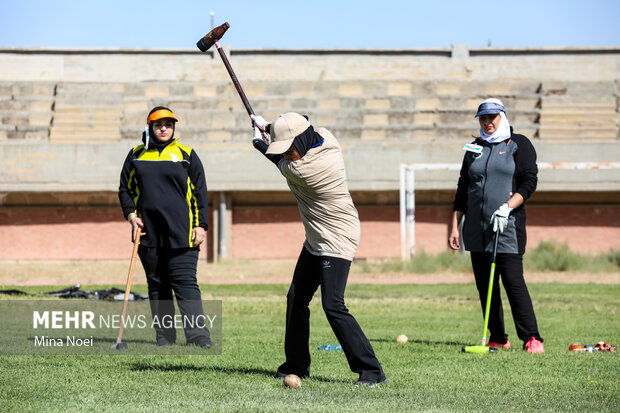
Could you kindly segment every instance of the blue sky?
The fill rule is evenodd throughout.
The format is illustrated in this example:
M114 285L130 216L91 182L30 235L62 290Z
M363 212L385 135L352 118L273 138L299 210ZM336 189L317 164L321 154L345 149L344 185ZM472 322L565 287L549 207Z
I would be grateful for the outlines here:
M231 0L212 1L110 0L0 0L3 17L0 27L0 47L194 48L196 41L211 29L211 11L216 25L228 21L231 27L221 42L235 48L412 48L447 47L456 43L464 43L474 47L491 46L502 47L574 46L620 46L620 0L548 0L499 1L413 0L352 1L346 0L317 1Z

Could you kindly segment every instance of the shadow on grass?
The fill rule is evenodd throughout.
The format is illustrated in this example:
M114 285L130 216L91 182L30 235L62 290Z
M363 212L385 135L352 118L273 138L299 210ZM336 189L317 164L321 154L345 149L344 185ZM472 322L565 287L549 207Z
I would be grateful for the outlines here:
M436 341L416 339L410 339L405 343L398 343L393 339L386 339L381 338L377 339L368 339L372 342L389 343L393 343L401 345L411 344L436 345L457 346L461 346L465 344L461 342L447 341Z
M203 371L212 371L227 374L233 374L256 375L274 378L275 372L272 370L268 370L263 368L245 367L232 367L210 366L200 366L181 364L155 365L144 362L135 362L129 364L129 369L133 371L169 371L173 372L180 371L194 371L198 372ZM332 382L349 383L349 380L336 379L332 379L320 376L311 376L310 379L321 382Z

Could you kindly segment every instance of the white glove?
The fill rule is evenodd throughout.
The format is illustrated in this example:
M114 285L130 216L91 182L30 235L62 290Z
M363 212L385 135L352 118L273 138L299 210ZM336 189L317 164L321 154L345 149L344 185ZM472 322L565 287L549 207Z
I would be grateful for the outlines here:
M260 129L256 126L254 126L254 134L252 140L253 142L259 140L259 141L263 141L262 133Z
M498 229L501 234L507 226L508 220L509 215L514 208L509 207L507 203L504 203L499 209L494 212L491 218L491 222L493 225L493 231L497 233Z
M257 126L261 131L266 131L266 128L269 124L262 116L250 115L251 119L253 123L253 126Z

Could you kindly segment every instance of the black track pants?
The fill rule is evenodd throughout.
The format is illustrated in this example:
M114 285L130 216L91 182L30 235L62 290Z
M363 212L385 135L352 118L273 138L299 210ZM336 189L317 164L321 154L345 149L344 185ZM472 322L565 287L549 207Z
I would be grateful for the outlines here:
M309 303L320 284L321 290L322 306L332 329L343 349L351 370L360 375L361 380L379 381L384 380L385 376L371 345L356 320L349 312L344 303L344 294L351 262L341 258L314 256L303 248L298 260L291 285L287 297L287 305L285 347L286 362L277 369L279 373L288 374L292 373L302 377L309 376L311 358L309 350L309 320L310 314Z
M182 316L195 320L204 316L200 292L196 276L199 249L181 249L149 248L140 246L138 252L141 261L146 274L151 309L153 317L159 319L159 325L155 324L156 338L159 344L163 339L173 344L176 339L176 330L170 322L173 318L175 313L173 298L173 291ZM201 344L210 338L208 329L195 326L184 328L187 344Z
M510 304L518 337L525 342L529 341L532 336L542 342L538 329L532 302L523 276L523 254L496 254L496 265L489 319L490 338L487 342L505 343L508 339L505 329L502 303L499 286L500 276ZM477 253L471 252L472 265L482 307L483 317L485 312L492 255L488 253Z

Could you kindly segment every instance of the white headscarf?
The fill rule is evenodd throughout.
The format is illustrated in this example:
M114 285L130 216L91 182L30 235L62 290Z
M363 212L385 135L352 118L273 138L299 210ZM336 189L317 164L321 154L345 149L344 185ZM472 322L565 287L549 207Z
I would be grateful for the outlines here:
M480 131L480 135L482 139L490 143L494 143L501 142L510 138L511 134L510 129L510 125L505 112L499 112L501 118L500 123L497 129L493 134L489 135L485 133L481 126ZM504 106L502 102L498 99L494 98L490 98L485 100L480 104L489 103L495 103Z

